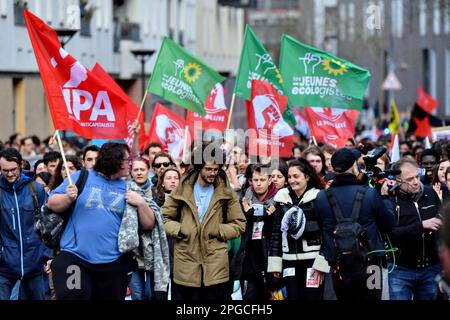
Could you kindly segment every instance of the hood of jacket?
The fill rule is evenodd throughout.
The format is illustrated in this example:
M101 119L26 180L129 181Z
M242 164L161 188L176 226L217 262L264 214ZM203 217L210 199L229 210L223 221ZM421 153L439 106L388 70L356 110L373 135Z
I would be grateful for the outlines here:
M354 185L368 185L368 178L364 176L362 179L358 179L354 174L348 173L342 173L340 174L336 174L331 185L331 187L345 186Z
M280 190L279 190L274 199L275 202L283 203L288 204L293 204L293 200L291 196L293 190L288 187ZM315 188L311 188L304 193L299 203L295 203L298 204L302 204L310 202L315 200L320 190Z
M33 180L22 172L19 177L18 180L17 179L15 183L9 183L4 177L0 177L0 188L4 191L9 192L13 192L15 186L16 191L19 191L31 181Z
M182 200L192 205L193 209L195 207L194 200L193 192L194 185L198 178L199 172L193 169L192 169L182 178L177 188L174 189L171 194L176 199ZM228 184L228 180L226 174L223 170L219 170L219 172L214 183L214 194L213 198L220 198L231 199L232 195L231 188L227 188Z

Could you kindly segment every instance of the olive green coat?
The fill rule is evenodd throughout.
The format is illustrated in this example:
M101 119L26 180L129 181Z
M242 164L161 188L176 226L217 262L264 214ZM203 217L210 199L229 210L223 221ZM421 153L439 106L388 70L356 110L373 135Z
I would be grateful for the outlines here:
M203 273L203 285L208 286L223 283L229 280L229 270L227 240L235 238L242 234L245 230L246 220L239 203L238 197L228 184L225 173L220 174L217 178L213 195L209 206L201 224L198 215L197 208L195 204L193 187L198 177L198 172L192 171L182 178L178 187L172 191L162 208L166 233L175 238L173 278L176 284L192 287L200 287L202 283L202 271ZM222 208L228 201L226 223L224 221Z

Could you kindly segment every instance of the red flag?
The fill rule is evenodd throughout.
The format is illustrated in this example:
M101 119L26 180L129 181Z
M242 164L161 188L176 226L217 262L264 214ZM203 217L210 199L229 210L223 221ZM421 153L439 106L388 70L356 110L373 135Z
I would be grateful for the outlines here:
M89 139L120 139L127 136L126 112L126 101L107 86L96 76L70 55L62 48L55 31L47 25L39 18L28 11L24 10L24 17L41 75L55 129L61 130L73 130L79 135Z
M436 109L438 106L438 100L434 99L426 92L424 90L421 86L419 86L417 91L418 99L418 105L423 109L426 111L431 114L435 108Z
M165 151L170 153L173 159L181 159L183 154L184 140L187 139L187 147L189 147L191 143L190 133L188 133L188 137L185 137L185 129L187 125L186 121L169 109L158 103L155 106L155 108L149 130L149 141L155 142L159 142L162 144Z
M287 97L278 93L272 84L265 81L253 80L252 85L251 101L247 103L247 107L249 135L249 154L254 155L288 157L291 155L294 138L294 131L285 121L282 116L287 106Z
M97 62L91 71L100 79L113 91L117 94L121 96L127 103L126 109L127 111L127 121L128 135L125 139L125 141L131 150L134 137L134 132L132 128L133 124L136 120L139 112L139 108L128 96L123 90L110 76L101 66L98 62ZM145 130L144 115L141 111L139 118L139 123L141 130L139 131L138 144L138 149L141 150L146 147L147 138Z
M221 84L217 83L208 96L205 102L205 106L206 116L204 117L192 111L187 111L187 117L186 121L192 126L196 122L202 122L202 131L211 130L217 130L221 132L225 131L228 118L229 114L225 102L225 90Z
M314 136L318 142L328 143L336 148L340 148L344 147L347 140L354 137L355 131L355 121L359 111L355 110L348 110L335 108L305 107L303 108L308 120L311 132L311 136Z

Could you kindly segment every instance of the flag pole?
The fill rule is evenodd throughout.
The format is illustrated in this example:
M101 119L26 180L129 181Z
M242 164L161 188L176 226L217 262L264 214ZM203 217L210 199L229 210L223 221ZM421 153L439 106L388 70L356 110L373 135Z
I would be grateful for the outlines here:
M71 178L67 162L65 154L61 140L59 133L59 130L56 130L56 133L55 133L57 140L61 153L63 161L64 166L66 170L68 181L69 179L69 184L72 185L73 183L72 179Z
M229 129L231 124L231 120L234 107L236 95L237 94L233 93L232 98L229 114L226 129L225 127L225 131Z
M186 163L187 146L187 140L189 132L189 128L188 124L185 128L184 142L183 147L183 155L182 160L185 165Z
M137 123L139 120L140 115L143 109L144 104L148 93L147 89L144 94L144 96L142 100L138 114L136 120Z
M317 142L315 136L312 136L312 140L314 145L317 146Z

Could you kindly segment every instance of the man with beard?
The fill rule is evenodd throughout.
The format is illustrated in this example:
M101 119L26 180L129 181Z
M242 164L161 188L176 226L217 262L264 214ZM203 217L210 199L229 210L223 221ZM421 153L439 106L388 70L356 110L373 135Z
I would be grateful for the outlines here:
M247 189L246 193L242 201L242 205L247 221L246 229L242 237L240 249L238 255L240 261L242 261L241 270L241 276L243 300L250 301L255 301L268 300L268 280L266 275L268 256L268 252L272 236L275 208L273 199L277 192L276 186L271 182L270 175L270 168L266 165L256 165L253 169L251 181L251 187Z
M395 258L393 271L389 275L389 291L391 300L434 300L437 295L437 286L435 280L440 271L440 267L437 246L437 233L443 223L437 216L440 203L439 197L431 186L423 185L419 179L417 164L413 161L405 158L397 162L394 166L394 170L401 170L401 174L396 177L396 181L399 185L399 190L396 200L397 206L395 224L391 236L393 246L398 248Z
M213 147L206 145L194 152L194 167L184 175L177 188L173 190L162 207L165 227L167 234L175 238L173 259L174 263L173 277L174 285L174 300L193 301L225 301L230 299L228 287L229 275L229 266L227 241L241 235L245 228L245 218L241 210L238 198L230 186L225 173L221 168L225 158L219 145ZM196 163L200 151L202 155L202 163Z
M0 300L9 300L13 288L19 279L27 300L44 300L45 296L43 279L44 265L48 259L49 254L34 231L34 211L43 205L46 199L46 193L42 186L34 182L23 173L22 166L23 162L21 154L14 148L7 148L0 153L0 165L1 169L0 186ZM44 270L49 271L48 266Z

